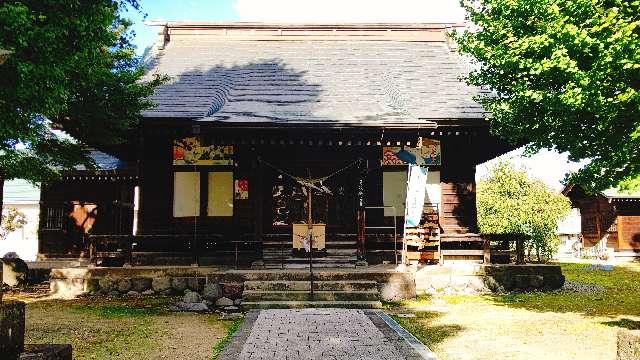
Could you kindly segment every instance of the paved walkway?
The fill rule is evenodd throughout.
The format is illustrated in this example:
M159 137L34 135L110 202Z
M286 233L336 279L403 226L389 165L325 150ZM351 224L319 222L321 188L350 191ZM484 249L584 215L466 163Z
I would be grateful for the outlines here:
M416 360L425 358L385 322L378 311L372 311L352 309L293 309L291 310L266 310L250 312L241 328L236 334L220 358L225 359L250 360L287 360L310 359L335 360L367 359L376 360Z

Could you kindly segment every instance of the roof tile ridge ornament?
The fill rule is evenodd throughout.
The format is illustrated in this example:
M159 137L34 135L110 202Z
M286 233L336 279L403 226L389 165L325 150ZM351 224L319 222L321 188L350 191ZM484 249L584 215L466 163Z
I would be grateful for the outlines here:
M447 46L451 52L457 52L458 50L458 45L454 38L452 33L455 31L453 27L448 25L447 25L444 31L445 41L445 42Z

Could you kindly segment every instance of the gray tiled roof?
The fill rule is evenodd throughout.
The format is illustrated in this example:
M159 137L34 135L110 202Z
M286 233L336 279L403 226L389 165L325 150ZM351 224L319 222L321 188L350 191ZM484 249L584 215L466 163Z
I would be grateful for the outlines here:
M466 67L458 54L450 50L445 42L371 41L269 41L210 40L190 37L170 42L153 61L150 73L157 72L171 75L172 81L158 89L152 98L159 106L143 114L147 118L186 118L235 123L266 124L317 124L359 126L424 124L429 120L448 122L457 119L476 119L482 124L483 110L472 98L479 91L463 83L459 78L466 73Z

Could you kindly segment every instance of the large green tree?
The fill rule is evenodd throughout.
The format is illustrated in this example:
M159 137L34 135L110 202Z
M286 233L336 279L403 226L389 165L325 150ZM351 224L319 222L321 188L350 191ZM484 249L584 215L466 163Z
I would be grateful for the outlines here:
M61 1L57 0L12 0L0 2L0 48L11 53L0 67L0 190L3 179L22 178L36 182L53 180L60 170L80 165L93 166L86 150L88 145L99 148L125 141L128 132L137 122L141 111L153 105L146 99L164 79L156 77L149 81L141 81L143 69L140 59L135 56L130 23L122 14L128 7L140 11L136 0ZM55 135L52 129L61 130L72 137Z
M531 239L524 245L530 258L535 257L539 262L548 259L557 251L559 243L556 232L558 220L567 215L571 208L569 199L545 185L542 181L529 178L526 171L517 169L509 162L501 162L491 168L489 178L479 181L477 188L478 225L481 233L486 234L504 234L521 233L529 235Z
M469 14L473 27L456 37L461 52L470 56L476 66L467 79L470 84L481 86L490 91L479 99L488 112L492 131L513 143L529 143L529 150L534 151L545 148L568 152L572 160L590 159L590 163L568 179L592 190L600 190L623 183L629 186L640 185L636 179L640 174L640 0L471 0L463 3Z

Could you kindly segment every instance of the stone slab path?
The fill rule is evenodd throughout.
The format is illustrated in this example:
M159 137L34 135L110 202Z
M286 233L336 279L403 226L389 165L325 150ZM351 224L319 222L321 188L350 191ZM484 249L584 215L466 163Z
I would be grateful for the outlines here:
M270 310L253 311L248 314L242 326L221 355L219 359L250 360L265 360L269 359L288 360L311 359L334 360L368 359L375 360L415 360L429 358L412 346L395 330L386 323L380 311L353 309L274 309Z

